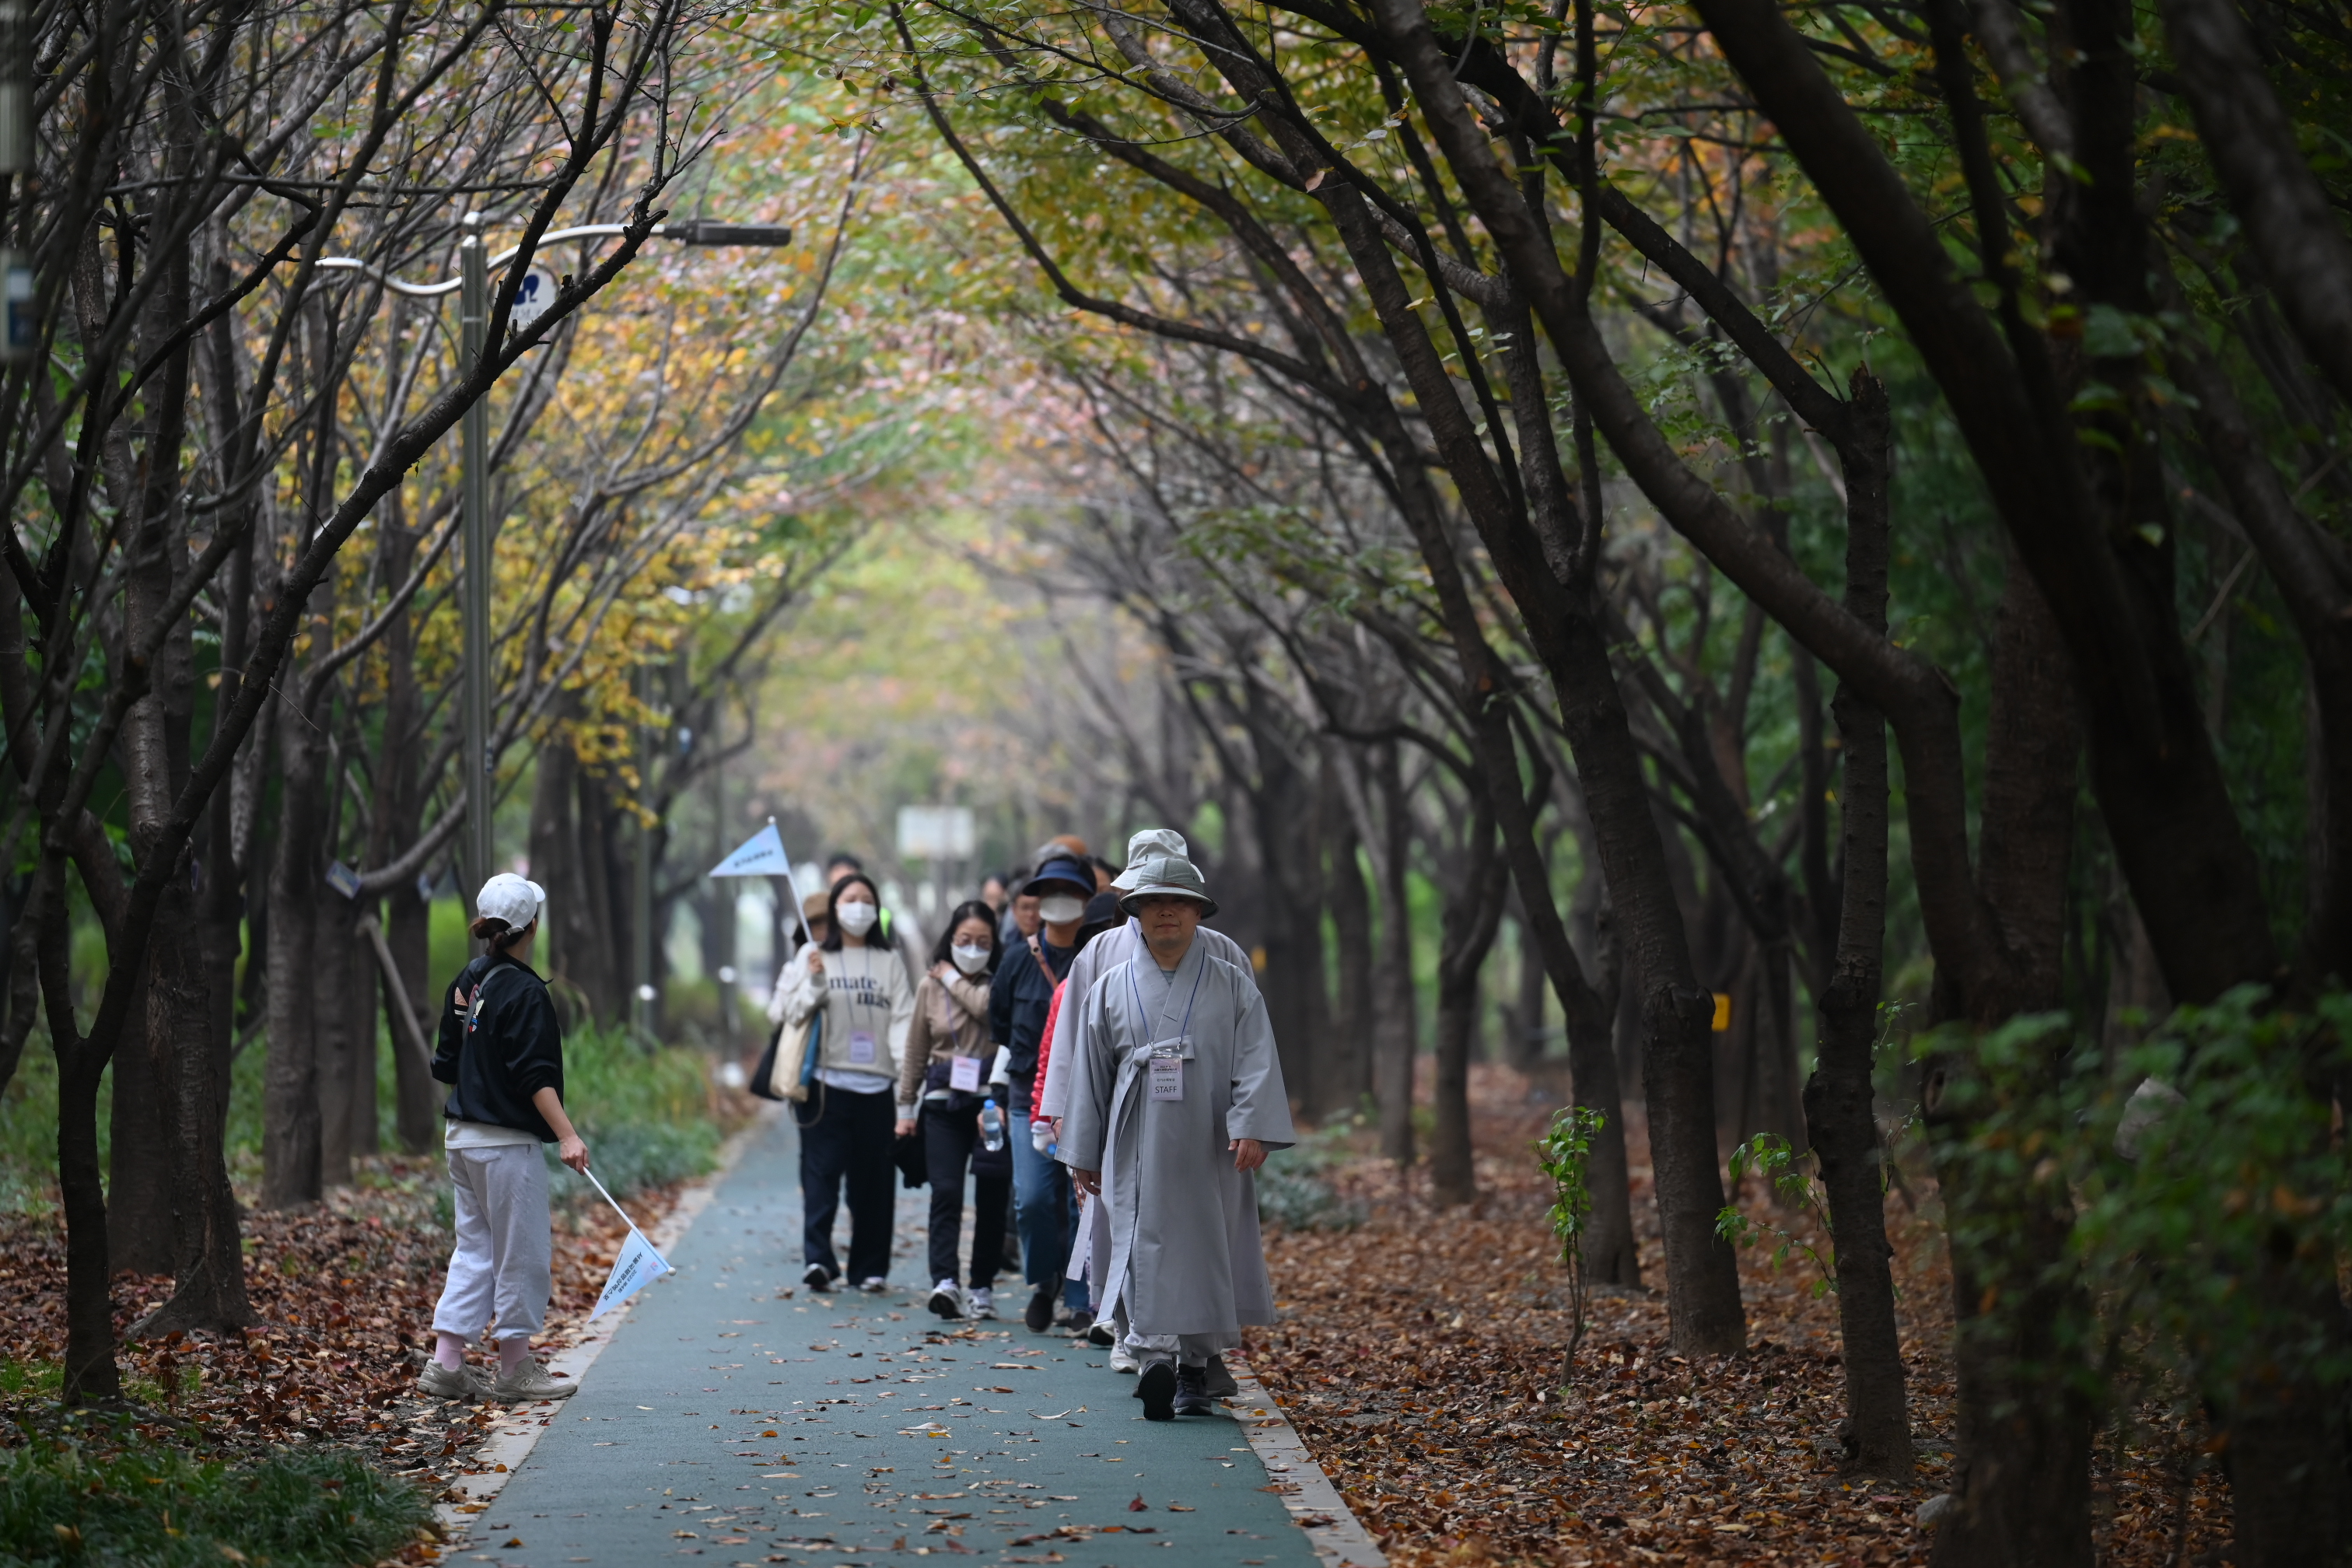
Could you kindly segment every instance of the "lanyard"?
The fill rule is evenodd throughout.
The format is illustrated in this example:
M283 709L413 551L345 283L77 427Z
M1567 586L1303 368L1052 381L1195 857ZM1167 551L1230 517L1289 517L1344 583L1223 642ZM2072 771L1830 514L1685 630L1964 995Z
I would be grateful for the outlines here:
M1205 976L1205 962L1196 973L1195 985L1189 996L1182 1022L1176 1037L1181 1039L1189 1037L1189 1022L1202 981ZM1135 979L1135 971L1131 963L1129 970L1130 987L1139 1016L1147 1012L1140 999L1139 989ZM1160 1013L1151 1016L1151 1026L1154 1030L1159 1020L1164 1017L1165 1003ZM1157 1042L1147 1041L1146 1045Z

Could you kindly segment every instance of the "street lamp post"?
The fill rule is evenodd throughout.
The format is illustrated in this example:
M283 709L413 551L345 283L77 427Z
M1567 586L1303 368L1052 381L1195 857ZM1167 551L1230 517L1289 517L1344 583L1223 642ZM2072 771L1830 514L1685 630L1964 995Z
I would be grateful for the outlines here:
M471 403L461 419L461 528L463 535L463 757L467 826L462 853L466 888L479 888L493 866L490 598L494 571L494 529L490 521L488 409L486 395ZM482 239L483 215L468 212L462 220L458 278L418 285L394 279L361 258L326 257L317 263L322 269L363 271L394 292L412 298L437 298L454 290L459 293L462 369L470 375L492 347L488 342L489 273L514 259L519 247L491 256ZM728 224L698 219L654 226L652 236L696 246L774 248L789 245L793 232L787 226ZM627 233L621 224L593 224L557 229L543 236L541 244ZM640 962L634 984L650 986L649 958Z

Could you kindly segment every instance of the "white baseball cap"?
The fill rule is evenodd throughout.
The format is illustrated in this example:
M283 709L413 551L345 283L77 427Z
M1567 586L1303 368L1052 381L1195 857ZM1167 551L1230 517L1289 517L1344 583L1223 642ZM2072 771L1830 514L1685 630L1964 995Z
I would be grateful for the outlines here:
M478 917L503 920L510 929L520 931L535 921L547 899L542 887L519 875L506 871L494 876L485 882L476 900Z

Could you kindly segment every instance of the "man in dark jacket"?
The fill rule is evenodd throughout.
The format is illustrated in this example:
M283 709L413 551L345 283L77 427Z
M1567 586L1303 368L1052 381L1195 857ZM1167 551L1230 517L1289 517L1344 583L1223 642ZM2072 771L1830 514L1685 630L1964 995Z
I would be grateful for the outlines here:
M1076 1224L1076 1196L1064 1166L1034 1148L1029 1139L1017 1133L1028 1127L1040 1043L1055 987L1069 971L1087 901L1096 890L1091 867L1076 855L1057 854L1045 858L1020 893L1037 900L1042 924L1036 936L1007 944L991 987L990 1016L992 1039L1007 1049L1011 1100L1006 1119L1014 1166L1017 1209L1024 1273L1034 1292L1030 1321L1049 1310L1055 1294L1063 1295L1066 1310L1083 1313L1087 1306L1085 1284L1063 1279Z
M435 1397L520 1402L566 1397L577 1384L555 1380L530 1357L530 1336L542 1326L551 1294L551 1230L542 1143L557 1143L562 1162L584 1172L589 1153L564 1110L561 1027L545 984L527 963L545 897L537 884L504 872L483 885L472 932L488 947L459 973L446 996L432 1076L452 1087L446 1107L445 1147L454 1190L456 1243L434 1320L436 1351L420 1375L420 1387ZM499 1371L493 1382L466 1364L466 1345L488 1326L495 1312Z

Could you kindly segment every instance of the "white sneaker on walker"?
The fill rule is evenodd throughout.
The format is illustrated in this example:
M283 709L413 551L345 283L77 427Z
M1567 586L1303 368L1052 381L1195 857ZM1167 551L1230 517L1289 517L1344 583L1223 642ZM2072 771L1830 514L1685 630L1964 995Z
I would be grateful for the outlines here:
M425 1394L437 1399L476 1402L491 1397L492 1381L480 1370L467 1363L454 1370L444 1367L437 1361L428 1359L419 1374L418 1386Z
M983 1287L971 1289L968 1294L971 1314L974 1319L993 1319L992 1288Z
M534 1361L525 1360L511 1375L499 1377L493 1385L493 1394L499 1400L509 1403L524 1403L567 1398L577 1391L577 1383L569 1380L559 1381L551 1377L543 1366Z
M966 1312L966 1303L962 1290L953 1279L942 1279L938 1283L929 1300L929 1308L936 1315L944 1320L962 1319Z
M1108 1362L1110 1370L1116 1373L1133 1374L1139 1372L1139 1363L1136 1355L1122 1342L1111 1348Z

